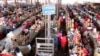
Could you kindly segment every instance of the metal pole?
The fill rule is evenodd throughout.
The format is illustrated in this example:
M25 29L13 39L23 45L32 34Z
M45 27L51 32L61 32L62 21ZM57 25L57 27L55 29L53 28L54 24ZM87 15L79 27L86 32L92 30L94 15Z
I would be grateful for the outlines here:
M16 4L16 0L15 1L15 6L18 6Z
M31 8L33 4L32 3L34 1L31 0L31 6Z
M46 25L47 19L46 21L46 16L44 16L45 22L45 39L47 35Z
M48 32L47 37L50 38L51 36L50 27L51 29L50 24L51 15L48 15L48 19L47 24L48 22L48 28L47 26L48 30L47 28ZM47 2L48 6L50 3L50 1L48 0L48 4Z
M36 1L39 2L39 0Z
M59 9L61 6L61 1L63 0L57 0L57 8L56 6L57 10L57 19L59 16Z
M57 0L57 4L56 5L57 11L56 11L57 13L57 17L55 18L58 18L59 6L58 8L59 1Z
M20 6L21 8L22 1L23 0L20 0Z
M27 6L29 1L27 0L26 0L26 1Z
M8 5L8 1L7 3L8 0L4 0L3 3L5 3L3 4L7 6Z
M47 37L50 38L51 36L50 27L51 29L50 25L50 21L51 17L52 16L48 15L48 22L47 20L48 24L48 30L47 28L48 32Z

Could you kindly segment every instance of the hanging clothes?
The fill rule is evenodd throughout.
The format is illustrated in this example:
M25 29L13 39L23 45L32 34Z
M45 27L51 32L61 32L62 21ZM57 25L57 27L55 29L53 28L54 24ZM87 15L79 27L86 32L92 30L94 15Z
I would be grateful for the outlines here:
M100 21L100 14L99 13L95 13L97 14L95 15L97 19L99 19Z
M88 56L89 53L88 50L84 47L82 48L85 56Z
M80 41L81 40L80 35L78 31L77 29L74 35L74 40L76 45L79 45Z

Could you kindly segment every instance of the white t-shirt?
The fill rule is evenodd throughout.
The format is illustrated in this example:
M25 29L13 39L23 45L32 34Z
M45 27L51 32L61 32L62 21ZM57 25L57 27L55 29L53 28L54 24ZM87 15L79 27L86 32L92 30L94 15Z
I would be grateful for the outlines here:
M16 56L23 56L22 52L18 52L20 53L16 53Z

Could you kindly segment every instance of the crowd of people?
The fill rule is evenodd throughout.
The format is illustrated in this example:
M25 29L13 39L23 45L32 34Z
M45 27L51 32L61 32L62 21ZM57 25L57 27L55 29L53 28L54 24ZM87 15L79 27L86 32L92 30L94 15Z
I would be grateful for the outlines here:
M99 11L95 11L95 9L91 7L93 6L87 5L82 6L80 3L79 5L75 6L77 5L68 5L65 7L61 6L63 7L59 8L59 15L57 19L55 19L56 17L55 15L51 16L50 27L51 25L51 37L54 38L55 42L54 44L55 48L57 48L58 51L62 51L62 53L66 54L64 55L73 56L96 56L94 55L95 53L95 49L100 46L100 34L99 30L100 30L99 22L98 22L100 19L100 15ZM7 51L11 53L12 55L12 52L14 53L13 54L18 53L20 52L20 47L19 49L18 45L27 45L28 48L31 49L30 45L27 44L31 44L32 41L33 43L33 39L29 37L32 37L28 35L30 35L30 33L35 34L31 32L34 28L34 32L38 32L40 28L45 26L44 25L46 26L46 22L45 22L43 17L45 17L40 13L42 12L39 12L39 14L34 16L30 16L33 14L33 12L35 12L41 11L41 7L37 8L31 8L30 6L25 8L22 8L18 7L20 8L14 7L15 8L0 7L0 14L1 12L2 16L0 16L0 39L2 39L6 37L8 33L15 30L19 27L22 27L21 36L22 34L21 39L22 39L20 43L16 42L21 38L13 39L12 41L14 42L9 44L10 43L5 44L5 47L3 47L1 53L5 53L5 51ZM29 15L30 17L28 19L24 17L28 17ZM12 43L16 45L12 47ZM96 40L94 44L94 42L95 38ZM12 48L15 52L15 53L12 50ZM47 31L46 29L45 33ZM55 34L55 36L52 35ZM32 43L31 47L33 45Z
M9 32L14 30L20 26L22 25L20 24L24 23L22 22L26 20L26 16L27 18L29 14L33 14L29 11L32 9L24 10L27 8L20 8L14 7L14 9L12 5L11 7L0 7L0 12L2 15L0 18L0 30L1 28L0 33L0 39L5 38L7 33L9 33Z
M72 5L74 6L70 5L72 6L67 6L66 9L62 8L60 10L59 17L57 21L57 27L58 31L57 34L56 38L57 36L58 46L58 50L62 50L64 54L65 53L69 51L69 55L72 56L93 56L94 54L95 48L97 47L94 47L97 42L95 44L93 40L90 39L94 37L93 36L92 34L92 37L90 33L92 33L95 35L94 38L98 39L98 40L100 39L99 36L99 29L97 23L95 26L95 22L94 18L96 18L98 20L100 15L98 13L97 15L94 9L94 11L92 11L93 9L93 8L90 10L91 7L90 6L86 7L88 6L81 7L81 5L76 6ZM89 12L89 11L93 12L95 13L95 14Z
M31 43L31 40L33 39L33 36L31 36L32 38L30 38L30 35L29 35L31 30L30 30L30 26L31 28L34 28L34 27L31 26L35 26L35 29L39 28L38 29L41 28L41 25L44 25L42 24L41 19L38 19L41 18L41 14L40 13L41 12L41 8L39 7L26 6L26 7L15 7L15 6L11 6L11 8L8 7L2 7L0 8L1 10L0 10L1 13L4 14L1 16L1 18L0 18L0 26L2 27L0 28L1 30L0 30L0 38L1 40L0 40L0 51L1 53L0 53L0 56L6 55L6 56L23 56L25 54L29 53L31 51L31 45L29 45ZM14 35L14 31L16 31L17 30L17 32L16 32L18 35L18 36ZM37 15L40 14L40 16ZM19 31L20 33L17 33ZM38 25L40 25L39 27ZM18 31L17 29L19 29ZM20 34L21 36L19 36ZM22 41L20 42L20 40ZM27 51L25 51L26 49ZM20 28L22 28L20 29ZM14 8L13 7L14 7ZM38 18L39 17L39 18ZM35 33L35 32L34 32ZM25 37L26 37L26 38ZM26 53L25 52L26 52Z

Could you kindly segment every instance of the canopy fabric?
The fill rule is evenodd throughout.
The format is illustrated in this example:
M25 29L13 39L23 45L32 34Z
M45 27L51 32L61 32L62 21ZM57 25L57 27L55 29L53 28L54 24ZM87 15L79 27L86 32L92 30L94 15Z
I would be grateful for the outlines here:
M9 54L0 54L0 56L13 56L15 55Z
M100 3L100 0L61 0L61 3L64 4L69 4L80 3L91 2L96 3ZM32 0L17 0L17 2L24 3L29 3L27 4L35 3L37 1L35 0L30 1ZM59 1L57 0L50 0L51 3L57 3ZM48 1L46 0L37 0L41 3L44 3ZM10 3L14 3L15 0L8 0L9 5ZM4 4L4 1L0 0L0 4Z

